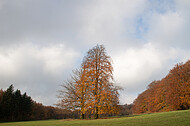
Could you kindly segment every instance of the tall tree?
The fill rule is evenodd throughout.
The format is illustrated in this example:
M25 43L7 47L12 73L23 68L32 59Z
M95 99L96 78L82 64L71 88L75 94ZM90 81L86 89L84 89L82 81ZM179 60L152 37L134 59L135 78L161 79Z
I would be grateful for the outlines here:
M14 94L13 96L14 89L13 85L10 85L8 89L7 89L3 95L2 102L2 106L3 110L2 115L4 115L4 117L6 120L10 120L13 121L14 119L14 115L13 114L14 110L14 106L12 105L14 105L13 101L14 97L13 98Z
M88 113L94 114L94 118L99 118L100 113L101 114L110 113L116 113L117 111L117 104L119 103L118 96L118 90L119 88L114 86L112 61L110 56L108 56L103 45L98 45L88 51L86 56L84 58L80 69L76 70L73 72L73 76L71 76L71 79L66 82L63 86L65 90L61 90L59 96L59 97L63 99L58 103L58 106L62 106L64 108L68 108L72 109L75 108L79 108L81 113L81 118L84 118L84 114L88 111Z
M94 116L95 118L99 118L99 114L105 113L109 113L114 112L115 108L118 103L118 92L113 83L113 70L111 57L107 55L105 48L103 45L97 45L88 51L87 54L84 59L83 63L87 70L88 75L87 73L89 80L90 78L89 87L89 94L91 99L89 99L91 108L94 108Z

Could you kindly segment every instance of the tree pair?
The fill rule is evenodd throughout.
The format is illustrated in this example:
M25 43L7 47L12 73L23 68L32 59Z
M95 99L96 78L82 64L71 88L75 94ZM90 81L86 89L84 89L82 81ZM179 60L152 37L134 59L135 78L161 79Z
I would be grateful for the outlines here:
M117 111L117 106L119 102L118 97L118 87L114 86L112 61L110 56L108 56L103 45L98 45L88 51L86 56L84 58L80 68L73 71L73 74L70 79L65 82L62 86L64 89L59 91L59 98L61 98L61 100L57 105L63 108L74 110L78 109L79 110L80 110L82 120L87 112L89 115L94 114L94 118L99 118L99 115L102 114L116 113L118 110Z

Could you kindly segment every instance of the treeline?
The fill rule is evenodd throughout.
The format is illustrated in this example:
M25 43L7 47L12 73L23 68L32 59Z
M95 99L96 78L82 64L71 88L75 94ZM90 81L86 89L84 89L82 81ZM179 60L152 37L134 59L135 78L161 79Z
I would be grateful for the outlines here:
M122 116L131 115L133 114L133 104L126 104L122 105L119 105L119 112L118 116Z
M44 106L43 104L35 102L32 98L25 93L21 95L21 91L17 89L15 92L14 89L13 85L11 85L6 89L8 90L0 90L0 122L17 121L22 121L39 120L58 119L65 119L72 118L79 119L81 115L80 114L80 110L72 110L74 111L59 108L50 106ZM123 116L132 114L132 106L134 105L130 105L124 104L126 105L117 105L119 106L118 113L116 114L103 114L102 117L117 116L115 115ZM91 118L91 114L89 113L87 118Z
M166 77L161 80L155 81L148 85L147 90L140 94L134 102L134 107L133 109L134 113L144 113L159 112L163 111L182 110L189 109L190 107L190 60L185 63L186 64L181 63L176 65L173 69L171 69L169 73Z
M22 96L20 90L18 90L14 91L13 86L12 84L6 91L1 90L0 97L0 116L1 120L6 121L23 120L29 120L30 113L32 110L32 101L31 97L27 96L26 93L22 94Z
M31 97L26 94L27 93L21 94L21 91L17 89L15 92L12 84L8 89L4 91L1 88L0 93L0 122L11 121L38 120L56 119L71 118L79 118L79 112L77 111L71 111L53 107L51 106L45 106L32 100Z

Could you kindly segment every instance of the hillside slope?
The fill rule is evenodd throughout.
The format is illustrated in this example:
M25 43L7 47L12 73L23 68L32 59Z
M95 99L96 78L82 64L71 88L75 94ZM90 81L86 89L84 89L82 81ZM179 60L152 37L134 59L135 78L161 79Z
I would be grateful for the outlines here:
M175 66L175 67L171 69L167 76L162 79L157 81L153 81L152 83L148 85L147 90L146 90L140 94L134 102L133 112L137 114L144 113L164 112L169 111L184 110L188 110L190 107L190 60L189 60L185 63L180 63L176 65Z

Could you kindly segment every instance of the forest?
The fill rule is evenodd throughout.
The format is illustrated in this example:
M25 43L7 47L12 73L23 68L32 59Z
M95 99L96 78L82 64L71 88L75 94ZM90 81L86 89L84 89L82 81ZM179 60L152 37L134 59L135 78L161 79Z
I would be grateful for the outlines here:
M154 81L148 85L147 89L139 95L135 101L134 102L133 112L137 114L144 113L161 112L166 111L181 110L185 110L190 108L190 61L189 59L186 63L181 63L177 64L174 68L170 70L166 77L160 80Z
M15 92L14 89L13 85L11 85L6 89L8 90L0 90L0 122L15 121L20 121L39 120L55 119L72 118L77 118L78 114L77 113L79 112L75 111L65 110L55 107L49 106L45 106L40 103L35 102L32 98L25 93L21 95L21 91L17 89Z

